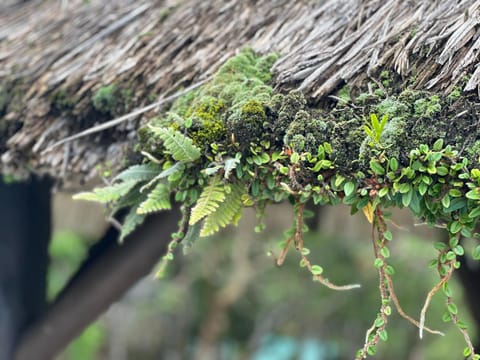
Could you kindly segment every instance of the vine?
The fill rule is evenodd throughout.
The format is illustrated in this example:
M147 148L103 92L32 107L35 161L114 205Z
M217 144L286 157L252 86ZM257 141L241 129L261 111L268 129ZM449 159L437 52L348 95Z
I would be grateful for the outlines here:
M443 334L426 326L426 315L432 297L442 288L446 301L445 319L455 324L463 335L467 345L463 355L472 359L480 359L474 350L466 326L459 318L449 285L452 274L460 265L458 257L466 254L461 239L479 237L475 231L480 215L480 174L478 154L480 133L478 125L468 125L468 134L457 124L453 125L448 122L456 106L453 99L409 90L382 98L383 91L358 95L354 101L342 88L342 100L329 110L311 109L302 93L294 90L286 94L275 93L271 86L270 69L278 55L259 56L247 49L226 62L209 82L178 99L167 114L153 120L139 131L137 150L143 155L143 162L132 166L113 178L109 186L78 194L76 198L104 203L111 207L112 217L122 208L128 208L120 237L121 241L152 212L170 209L172 201L182 204L182 219L160 267L162 271L180 243L189 248L197 237L211 236L227 225L238 223L244 207L255 207L260 219L267 204L288 201L293 204L295 219L276 262L278 266L282 265L290 248L294 247L300 256L300 266L306 268L316 281L333 290L352 290L360 285L338 285L326 278L320 265L312 264L308 257L310 251L304 245L303 234L307 229L304 219L309 215L304 206L310 201L319 206L345 204L351 207L352 213L361 210L372 225L371 238L379 282L380 307L372 326L367 330L364 343L355 358L362 359L375 353L379 342L388 340L387 324L393 306L403 318L419 328L420 338L425 331L439 335ZM383 210L390 207L409 208L416 217L431 225L444 227L450 235L449 243L438 242L434 245L439 255L429 264L437 269L440 279L427 296L418 321L404 312L395 293L392 276L395 270L389 263L392 234L387 225L389 218ZM474 259L480 260L480 245L476 245L472 255ZM262 231L265 227L261 222L254 230ZM434 130L429 127L436 115Z

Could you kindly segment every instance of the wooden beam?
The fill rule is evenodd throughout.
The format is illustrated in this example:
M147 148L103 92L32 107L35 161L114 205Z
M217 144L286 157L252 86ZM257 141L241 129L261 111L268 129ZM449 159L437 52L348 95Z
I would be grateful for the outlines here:
M149 274L156 263L165 252L170 239L170 234L176 230L180 214L178 208L171 211L149 217L141 227L125 240L123 244L116 244L104 252L79 273L69 285L66 290L50 308L42 319L28 329L22 337L17 347L15 360L50 360L56 355L87 326L91 323L114 302L121 298L126 291L140 279Z

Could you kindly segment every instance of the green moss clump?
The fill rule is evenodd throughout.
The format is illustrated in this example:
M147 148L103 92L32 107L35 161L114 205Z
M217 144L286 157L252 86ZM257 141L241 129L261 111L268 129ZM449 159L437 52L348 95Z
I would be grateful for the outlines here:
M230 59L222 66L208 83L176 100L172 105L169 116L161 121L162 126L169 126L187 134L193 141L195 145L208 151L211 143L224 143L231 146L232 141L240 144L244 148L252 142L258 141L263 136L264 124L269 122L267 111L273 90L268 83L271 79L270 68L279 56L275 54L260 56L256 54L250 49L244 49L236 56ZM139 140L139 149L157 147L161 144L152 144L152 140L143 135Z
M247 147L252 142L257 142L261 139L263 132L263 124L267 118L263 105L257 100L251 99L242 104L242 105L239 109L233 112L228 118L226 123L227 129L229 134L233 134L233 140L239 143L242 148Z
M421 98L415 101L414 105L415 117L426 117L432 119L434 115L438 114L442 108L440 104L440 99L438 95L434 95L425 98Z
M284 140L285 145L290 146L295 151L299 152L306 151L314 154L317 152L318 146L328 141L328 126L326 122L320 119L313 118L311 114L304 110L299 110L296 115L293 122L288 127Z
M55 92L51 95L50 100L51 103L53 108L58 111L61 112L72 110L75 104L74 100L71 97L68 93L66 89L59 89L59 90Z
M118 104L116 93L117 93L117 88L115 84L111 84L111 85L100 87L92 97L92 104L95 109L101 113L110 114L112 113Z

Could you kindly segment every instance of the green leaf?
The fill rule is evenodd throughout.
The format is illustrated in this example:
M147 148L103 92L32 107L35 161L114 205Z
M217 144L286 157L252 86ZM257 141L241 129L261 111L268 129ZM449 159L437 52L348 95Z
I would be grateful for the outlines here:
M480 206L473 209L473 210L469 212L468 216L472 219L476 219L476 218L480 217Z
M237 224L241 216L242 204L242 197L246 192L243 186L235 184L230 186L230 192L226 193L225 198L219 205L215 211L206 216L204 223L204 225L201 230L200 235L202 237L208 236L218 232L221 227L225 227L232 223Z
M221 202L225 200L225 191L224 186L217 178L204 188L195 206L192 210L190 219L189 223L192 225L207 216L216 211L216 210L220 205Z
M344 184L344 190L345 196L348 196L352 194L355 188L355 184L353 182L349 181Z
M380 254L385 258L389 258L390 256L390 252L388 248L387 247L383 247L382 249L381 247Z
M162 210L171 209L170 198L170 192L167 186L162 183L158 183L152 191L147 195L147 199L138 206L137 213L140 214L146 214Z
M395 158L391 158L389 162L389 166L392 171L396 171L398 168L398 164L399 166L397 159Z
M200 158L201 154L200 149L196 147L193 143L192 139L175 130L171 128L166 128L149 125L149 127L153 133L159 136L163 140L165 148L167 153L171 154L174 159L178 161L185 162L192 162Z
M300 160L300 156L297 152L293 152L290 157L290 160L292 164L297 164L299 161Z
M444 208L448 208L450 205L450 196L447 194L445 194L441 201L442 205Z
M410 190L409 192L402 194L402 203L404 207L408 207L410 204L412 200L413 194L413 190Z
M458 309L455 303L449 303L447 306L447 308L449 312L450 313L454 315L456 315L458 313Z
M443 147L443 142L444 144L443 138L442 140L441 138L436 141L435 142L433 145L432 149L435 151L440 151Z
M317 265L313 265L311 271L312 274L315 275L321 275L323 272L323 268L321 266Z
M475 188L466 193L465 196L470 199L475 200L480 200L480 188Z
M187 231L184 237L181 242L181 243L183 247L183 254L187 254L189 250L197 239L198 239L200 235L200 231L202 226L202 222L198 222L193 225L189 226Z
M159 173L160 169L158 165L154 163L149 163L147 164L143 164L130 166L130 167L123 171L114 178L113 181L135 181L139 182L144 181L148 181L152 179Z
M462 224L459 221L455 220L456 221L453 221L448 225L448 229L451 234L455 234L459 232L462 228Z
M386 342L388 339L388 333L386 329L381 330L378 334L379 338L383 341Z
M370 162L370 167L374 174L378 175L382 175L386 172L385 171L382 165L377 161L373 159Z
M388 241L391 241L393 239L393 235L392 235L391 231L388 230L383 233L383 237Z
M376 258L374 262L374 267L378 269L379 268L381 268L384 264L383 260L379 258Z
M477 245L473 251L473 252L472 256L474 260L480 260L480 245Z
M82 200L98 202L104 204L117 201L124 196L136 185L137 181L127 181L100 188L96 188L91 192L84 192L76 194L73 197L74 200Z
M228 179L232 171L237 167L240 162L240 158L234 157L236 158L229 158L225 159L224 164L224 170L225 170L224 174L224 178L227 179Z
M119 240L121 242L130 234L140 225L142 224L145 218L145 216L137 213L137 207L132 207L129 211L124 220L121 229Z

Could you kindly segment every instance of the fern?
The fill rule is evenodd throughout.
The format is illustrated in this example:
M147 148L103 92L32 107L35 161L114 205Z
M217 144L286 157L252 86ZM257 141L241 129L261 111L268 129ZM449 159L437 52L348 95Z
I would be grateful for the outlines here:
M217 178L204 188L195 206L192 210L189 225L193 225L203 218L215 212L220 205L225 199L225 189L223 185Z
M231 185L230 190L225 196L224 200L215 211L207 216L205 220L204 225L201 230L200 235L202 237L211 235L219 231L220 227L224 227L232 223L237 224L241 216L242 204L242 196L245 192L244 187L240 185Z
M185 162L192 162L199 159L201 154L200 149L193 145L192 139L173 129L169 128L158 127L150 125L150 128L153 133L157 135L163 140L167 153L171 154L174 159L178 161Z
M189 250L197 239L198 239L200 235L200 231L202 227L202 223L198 222L193 225L189 226L187 231L184 237L181 242L183 246L183 254L187 254Z
M141 214L137 214L137 207L132 207L129 212L126 216L124 220L123 224L121 228L121 232L119 237L119 241L122 242L125 238L127 236L133 232L138 226L142 224L146 216Z
M157 175L160 170L159 166L153 163L147 163L149 164L134 165L128 168L116 176L112 181L138 181L136 182L144 181L148 181L152 179Z
M184 166L181 162L177 162L172 166L164 170L158 174L140 189L141 192L145 191L144 190L149 188L160 179L166 178L180 171L184 171Z
M154 189L148 194L147 199L140 204L137 210L137 214L146 214L151 213L157 211L169 209L171 208L170 199L170 192L167 186L162 183L158 183Z
M132 180L118 183L108 186L101 188L96 188L91 192L84 192L74 195L72 199L78 200L82 200L93 201L98 202L104 204L117 201L128 193L135 186L138 181Z

